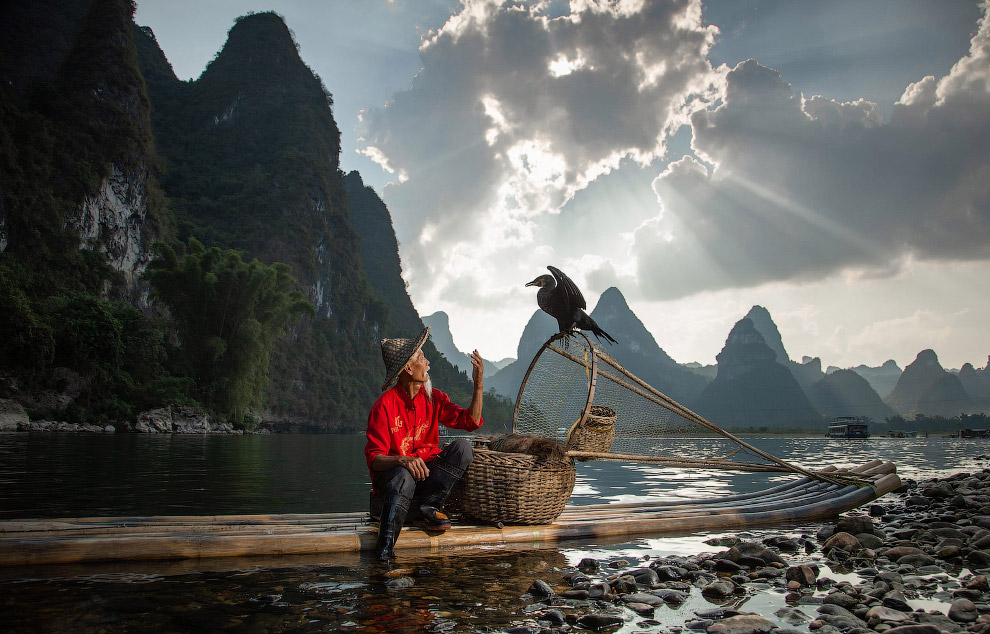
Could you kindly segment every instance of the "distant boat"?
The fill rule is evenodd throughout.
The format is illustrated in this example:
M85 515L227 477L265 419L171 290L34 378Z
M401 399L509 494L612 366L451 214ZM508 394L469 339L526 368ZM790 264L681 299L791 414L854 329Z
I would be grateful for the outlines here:
M990 430L986 429L963 429L959 431L959 438L986 438L990 437Z
M861 419L856 417L843 416L834 418L829 424L828 428L825 435L828 438L869 438L868 424Z
M894 438L918 438L918 431L913 431L891 430L889 433L889 437Z

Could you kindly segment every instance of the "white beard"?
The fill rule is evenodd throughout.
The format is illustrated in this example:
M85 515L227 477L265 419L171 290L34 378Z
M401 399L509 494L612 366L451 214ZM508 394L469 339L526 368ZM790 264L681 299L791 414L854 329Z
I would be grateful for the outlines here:
M428 375L427 381L420 387L424 391L428 401L432 402L432 381Z

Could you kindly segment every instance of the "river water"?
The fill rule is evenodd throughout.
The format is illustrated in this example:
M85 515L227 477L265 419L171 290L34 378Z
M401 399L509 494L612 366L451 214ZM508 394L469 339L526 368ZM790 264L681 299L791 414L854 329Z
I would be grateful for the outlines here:
M196 562L111 564L0 569L0 630L18 632L316 632L320 631L389 632L500 632L512 627L537 626L528 615L526 590L535 579L559 580L559 570L588 557L634 561L659 556L721 550L703 543L718 533L655 538L647 536L620 542L578 541L547 549L479 549L439 553L404 553L398 574L358 554ZM363 435L271 435L221 436L105 434L0 433L0 519L101 516L348 512L367 510L369 480L362 453ZM923 479L987 467L990 441L947 438L832 440L817 437L747 438L755 447L805 467L852 466L878 457L896 463L901 478ZM651 465L592 462L578 464L578 478L571 505L677 497L698 498L755 491L792 477L780 474L742 474L728 471L670 469ZM661 607L652 621L664 624L659 630L630 612L620 632L669 631L712 604L695 592L679 608ZM784 599L770 591L745 598L740 608L770 616ZM710 455L713 438L668 440L682 456ZM749 535L814 533L818 526L793 526L751 531ZM416 586L399 592L385 588L390 574L411 575Z

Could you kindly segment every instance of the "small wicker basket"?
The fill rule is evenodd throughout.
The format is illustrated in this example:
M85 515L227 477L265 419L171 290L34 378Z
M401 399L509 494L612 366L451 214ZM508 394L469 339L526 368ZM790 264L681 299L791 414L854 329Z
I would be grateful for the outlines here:
M461 512L477 519L495 524L517 524L534 525L551 523L560 515L574 487L577 470L570 461L547 461L528 454L499 452L477 447L474 450L474 460L456 486L452 500Z
M606 453L610 451L615 435L614 424L616 420L616 413L610 408L598 405L593 405L586 419L575 424L569 432L565 445L566 450ZM576 458L584 462L593 458Z

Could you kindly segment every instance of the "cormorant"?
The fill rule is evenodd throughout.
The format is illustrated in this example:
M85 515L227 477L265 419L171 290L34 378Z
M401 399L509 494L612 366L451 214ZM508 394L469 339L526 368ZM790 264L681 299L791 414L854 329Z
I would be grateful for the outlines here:
M554 266L547 266L552 275L542 275L525 285L539 287L537 298L538 305L544 312L557 319L560 333L569 333L575 328L592 332L600 342L602 338L613 344L617 341L598 326L596 322L585 312L586 302L582 294L570 278Z

